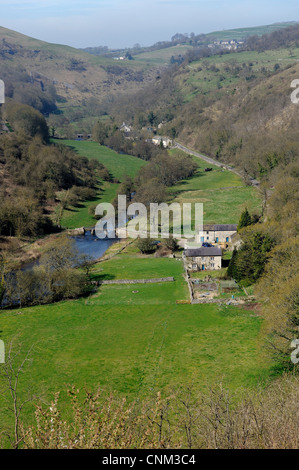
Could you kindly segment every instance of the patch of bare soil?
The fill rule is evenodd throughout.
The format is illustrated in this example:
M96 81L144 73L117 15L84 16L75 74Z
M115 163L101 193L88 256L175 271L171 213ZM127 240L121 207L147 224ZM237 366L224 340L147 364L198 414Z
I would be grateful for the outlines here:
M261 316L262 312L262 309L261 304L260 304L256 302L251 302L253 303L245 303L243 306L242 304L242 308L248 311L250 311L254 313L259 316Z

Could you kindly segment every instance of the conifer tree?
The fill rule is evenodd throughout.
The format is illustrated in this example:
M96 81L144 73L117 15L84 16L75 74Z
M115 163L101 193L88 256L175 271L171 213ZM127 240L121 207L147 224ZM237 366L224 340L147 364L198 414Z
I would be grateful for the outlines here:
M242 228L248 226L252 224L252 220L247 208L242 212L237 229L238 231Z

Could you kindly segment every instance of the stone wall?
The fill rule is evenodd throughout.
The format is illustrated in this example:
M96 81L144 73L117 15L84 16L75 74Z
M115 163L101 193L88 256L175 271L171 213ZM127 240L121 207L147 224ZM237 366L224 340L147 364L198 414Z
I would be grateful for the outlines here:
M174 278L172 277L168 277L164 278L145 279L133 280L122 279L118 280L109 280L99 281L98 284L101 285L130 284L142 284L151 283L170 282L174 282Z

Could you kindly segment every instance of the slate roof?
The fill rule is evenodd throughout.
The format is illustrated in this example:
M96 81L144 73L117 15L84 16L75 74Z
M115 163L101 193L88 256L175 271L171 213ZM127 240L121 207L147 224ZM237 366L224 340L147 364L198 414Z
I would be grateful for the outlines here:
M186 257L200 257L205 256L203 257L210 256L222 256L222 251L220 247L216 247L212 246L214 247L206 247L194 248L186 249L184 253Z
M237 231L237 225L235 224L207 224L203 225L203 231Z

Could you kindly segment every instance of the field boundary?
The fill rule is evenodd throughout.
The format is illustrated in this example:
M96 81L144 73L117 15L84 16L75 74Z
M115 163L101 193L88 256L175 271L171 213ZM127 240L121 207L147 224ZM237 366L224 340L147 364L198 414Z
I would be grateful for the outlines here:
M140 284L153 283L170 282L174 282L174 278L172 277L167 277L163 278L143 279L135 280L124 279L116 280L109 280L97 281L98 285L103 285L132 284Z

